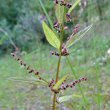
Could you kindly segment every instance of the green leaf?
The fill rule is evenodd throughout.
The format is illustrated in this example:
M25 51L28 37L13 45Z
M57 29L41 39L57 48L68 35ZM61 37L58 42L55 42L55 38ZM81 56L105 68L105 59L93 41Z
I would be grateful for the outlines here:
M48 27L46 23L43 21L42 24L43 29L47 40L51 45L59 50L60 45L60 41L59 40L52 30Z
M58 90L58 89L60 85L69 74L68 72L64 77L57 82L53 87L54 90Z
M60 6L60 2L58 5L57 3L56 11L56 15L58 22L62 23L63 21L63 16L64 10L64 6Z
M74 44L82 38L87 32L88 30L89 32L89 29L94 25L92 24L90 25L76 34L75 35L71 35L71 37L67 42L65 47L63 48L68 48Z
M59 97L59 101L57 102L61 102L60 103L68 100L73 97L71 96L73 95L69 95L65 96Z
M37 80L39 79L32 77L30 78L26 77L28 78L18 77L10 77L12 78L8 78L8 80L14 80L12 81L22 82L35 85L49 85L47 83L41 80Z
M82 97L82 96L75 94L73 94L73 97Z
M42 0L39 0L39 1L44 12L47 18L52 29L59 39L59 37L57 31L53 28L53 24L46 10L46 7L45 9L43 2L42 4Z
M68 11L68 13L70 13L80 1L81 0L77 0Z
M74 94L72 95L68 95L60 97L59 96L59 101L60 103L68 100L74 97L82 97L80 95Z

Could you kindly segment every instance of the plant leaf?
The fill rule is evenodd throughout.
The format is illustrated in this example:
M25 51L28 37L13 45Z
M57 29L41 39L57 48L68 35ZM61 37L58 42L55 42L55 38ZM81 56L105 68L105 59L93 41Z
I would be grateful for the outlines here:
M48 27L46 23L43 21L42 24L43 29L47 40L51 45L59 50L60 45L60 41L59 40L52 30Z
M87 32L88 30L89 32L89 29L94 25L92 24L82 30L76 34L72 36L71 37L67 42L65 47L63 48L68 48L74 44L82 38Z
M81 0L77 0L68 11L69 15L70 13L80 1Z
M65 96L59 97L58 103L59 101L60 103L68 100L73 97L71 96L73 95L69 95Z
M57 82L53 87L54 90L58 90L58 89L60 85L69 74L68 72L64 77Z
M63 18L64 8L63 6L60 6L60 2L58 5L57 3L56 11L56 15L58 22L62 23L63 22Z
M82 97L80 95L74 94L72 95L68 95L60 97L59 100L60 103L68 100L74 97Z
M59 37L57 31L53 28L53 24L48 14L46 9L45 8L43 2L42 4L42 0L39 0L39 1L44 12L47 18L52 29L59 39Z
M75 94L71 95L74 97L82 97L82 96Z
M8 78L8 80L13 80L14 81L27 83L35 85L48 85L48 84L41 80L39 80L33 77L31 78L26 77L28 78L18 77L10 77L12 78Z

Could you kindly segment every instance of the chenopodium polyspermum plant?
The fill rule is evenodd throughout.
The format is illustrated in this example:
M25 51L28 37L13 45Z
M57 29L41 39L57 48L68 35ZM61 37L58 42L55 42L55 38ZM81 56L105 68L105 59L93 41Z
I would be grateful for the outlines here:
M70 14L72 10L80 1L81 0L77 0L73 5L67 2L67 0L54 0L55 5L57 5L56 7L55 14L56 12L57 23L54 25L53 26L54 30L55 28L58 34L59 33L60 38L50 29L44 21L42 21L42 25L46 38L50 45L51 45L57 49L57 52L50 51L50 52L52 55L56 55L57 58L58 56L58 63L57 67L56 78L52 78L50 82L46 80L41 76L39 71L35 71L35 70L30 68L30 66L25 63L21 62L23 61L13 53L11 53L11 56L13 56L15 60L19 61L20 65L24 65L28 71L28 73L33 73L37 76L40 81L42 80L50 89L54 94L53 100L52 107L53 110L55 109L55 103L59 103L71 98L71 97L76 96L76 97L80 97L80 96L75 94L62 97L59 97L59 94L57 99L56 96L56 95L60 93L61 91L66 90L68 89L66 88L71 88L75 86L77 82L78 83L81 83L79 82L86 81L87 79L87 77L84 77L74 81L74 82L65 85L67 78L68 77L70 73L69 72L62 78L58 80L59 70L61 57L63 56L67 56L70 54L67 51L67 49L81 39L85 34L92 26L93 24L90 25L82 30L78 32L77 31L79 24L76 24L75 29L73 29L72 34L67 37L67 39L66 43L63 43L63 32L66 28L67 29L69 28L63 24L66 23L64 22L69 23L71 22L71 16ZM68 9L68 12L65 10Z

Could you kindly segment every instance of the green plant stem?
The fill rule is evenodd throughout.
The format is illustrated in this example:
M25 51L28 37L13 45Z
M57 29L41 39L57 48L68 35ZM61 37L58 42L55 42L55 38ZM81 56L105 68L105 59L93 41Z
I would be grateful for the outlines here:
M86 105L87 110L89 110L89 108L87 104L87 102L84 95L81 87L79 83L78 82L78 86L82 95L83 98ZM78 79L71 64L69 59L66 55L66 58L71 69L74 76L77 81Z
M95 40L94 35L95 37L94 32L93 30L92 34L93 33L94 46L95 59L95 69L96 77L97 89L97 93L98 105L98 110L100 110L100 98L99 87L98 74L97 64L96 57L97 57L96 52L96 47Z
M66 10L66 6L64 6L63 20L62 25L61 31L60 34L60 47L59 51L61 52L62 48L63 34L64 26L65 18ZM57 83L59 71L60 63L61 59L61 55L60 54L58 61L57 67L57 71L56 76L55 83ZM55 104L56 94L54 92L53 103L53 110L55 110Z

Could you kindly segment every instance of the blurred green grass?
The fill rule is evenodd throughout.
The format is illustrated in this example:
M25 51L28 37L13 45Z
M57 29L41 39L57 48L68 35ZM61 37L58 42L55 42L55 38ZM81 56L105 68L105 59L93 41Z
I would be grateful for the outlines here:
M109 91L110 91L110 81L109 83L110 75L110 59L105 59L105 56L107 51L110 47L110 34L108 30L109 28L109 22L106 22L104 26L100 27L100 24L94 26L90 31L84 38L69 49L67 51L71 53L69 57L69 58L72 64L76 74L78 78L86 77L89 79L85 82L80 82L83 91L88 103L89 107L89 109L98 110L97 93L96 85L95 66L95 57L93 41L93 37L95 38L96 48L97 62L98 66L99 84L100 92L101 108L102 108L104 104ZM26 69L22 66L16 61L14 61L10 54L11 53L9 53L0 59L0 110L42 110L40 109L46 110L50 110L51 108L50 107L52 103L52 100L53 94L48 87L43 86L31 85L26 83L20 82L10 81L9 78L14 77L37 77L33 74L29 74ZM55 49L54 48L49 46L50 45L41 45L38 49L34 54L28 54L22 58L24 63L26 61L29 66L37 71L40 71L41 76L49 81L52 79L50 78L55 78L57 63L58 58L56 56L52 56L49 52L51 51L55 51ZM58 110L63 106L67 107L68 109L67 110L79 110L85 110L85 106L82 98L74 98L69 101L65 102L64 102L62 106L61 104L55 108ZM59 78L61 78L68 72L70 72L70 75L66 83L70 83L74 81L75 80L69 67L65 57L62 57L61 61ZM76 83L76 86L72 88L65 91L63 91L61 95L77 94L80 95L80 92L78 87ZM108 103L107 106L105 110L109 110L110 109L110 105Z

